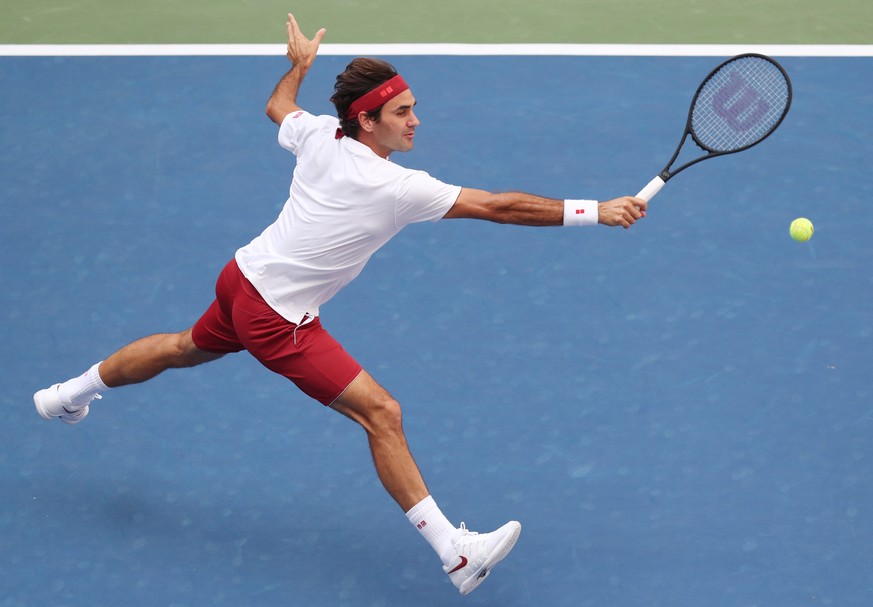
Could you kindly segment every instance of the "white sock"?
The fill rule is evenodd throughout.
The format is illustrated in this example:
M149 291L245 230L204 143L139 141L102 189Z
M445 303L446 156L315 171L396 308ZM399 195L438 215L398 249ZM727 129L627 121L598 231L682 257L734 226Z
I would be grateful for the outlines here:
M95 398L99 397L99 393L104 392L110 389L103 382L99 374L98 368L101 363L95 363L90 369L80 376L70 379L59 386L58 391L58 395L63 403L69 403L76 407L80 408L86 406Z
M439 556L446 565L451 556L454 538L457 530L442 513L432 497L428 496L406 513L407 518L418 530Z

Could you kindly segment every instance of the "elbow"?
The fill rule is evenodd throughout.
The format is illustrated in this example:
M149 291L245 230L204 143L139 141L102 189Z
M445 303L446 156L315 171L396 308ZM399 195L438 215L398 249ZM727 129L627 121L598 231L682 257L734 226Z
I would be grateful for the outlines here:
M284 115L280 116L281 112L271 100L267 104L265 109L265 113L270 119L272 121L278 125L281 125L282 120L284 119Z
M457 218L478 220L501 224L514 223L511 217L504 213L491 209L473 208L462 209L454 210L443 217L446 219L452 219Z
M467 188L463 188L455 203L444 218L452 218L473 219L500 222L499 204L494 195L487 191Z

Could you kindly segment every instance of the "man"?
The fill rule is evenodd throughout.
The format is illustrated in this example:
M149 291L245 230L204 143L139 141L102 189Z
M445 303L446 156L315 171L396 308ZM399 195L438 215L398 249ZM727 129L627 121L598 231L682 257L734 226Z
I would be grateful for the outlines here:
M450 218L468 218L531 226L600 224L628 227L645 215L646 202L629 196L605 202L549 199L522 193L497 194L445 184L422 172L401 167L387 160L391 153L411 150L418 121L414 112L415 98L401 76L387 62L356 58L336 80L333 101L339 118L311 115L296 104L297 93L326 32L321 28L311 40L302 34L292 14L287 17L287 54L292 66L276 86L265 113L279 126L279 143L297 156L289 198L275 223L238 252L217 278L215 301L192 328L180 333L151 335L127 345L80 376L34 393L34 403L41 417L76 424L88 414L90 403L108 389L145 381L168 369L194 366L246 349L269 369L288 378L308 395L360 424L366 432L377 473L386 490L441 558L445 572L463 595L473 591L514 545L522 528L515 520L490 533L476 534L450 524L433 500L406 444L399 405L322 327L318 308L358 275L372 254L409 223Z

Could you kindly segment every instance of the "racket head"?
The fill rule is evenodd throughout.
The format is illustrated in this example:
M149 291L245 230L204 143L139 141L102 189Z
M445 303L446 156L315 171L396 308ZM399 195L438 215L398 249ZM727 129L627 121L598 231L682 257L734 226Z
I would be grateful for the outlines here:
M686 131L701 148L714 155L728 154L748 149L767 138L782 122L790 107L793 93L791 83L787 73L779 63L764 54L747 53L730 58L715 68L703 81L694 96L689 113Z

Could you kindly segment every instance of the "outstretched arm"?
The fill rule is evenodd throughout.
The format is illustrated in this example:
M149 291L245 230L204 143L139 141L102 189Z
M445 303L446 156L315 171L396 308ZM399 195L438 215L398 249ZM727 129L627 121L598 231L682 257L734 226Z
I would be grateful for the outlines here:
M267 104L266 113L273 122L280 125L284 119L289 113L301 109L297 104L296 99L300 86L305 76L315 59L320 44L326 32L324 28L320 29L310 41L302 33L293 15L289 13L287 23L288 42L287 47L287 56L293 66L281 79L274 90Z
M565 201L516 192L498 193L491 193L487 191L463 188L456 202L444 218L465 218L486 220L499 223L534 226L559 226L564 224ZM646 201L635 197L626 196L597 204L597 222L609 226L620 226L628 228L645 215L647 207Z

